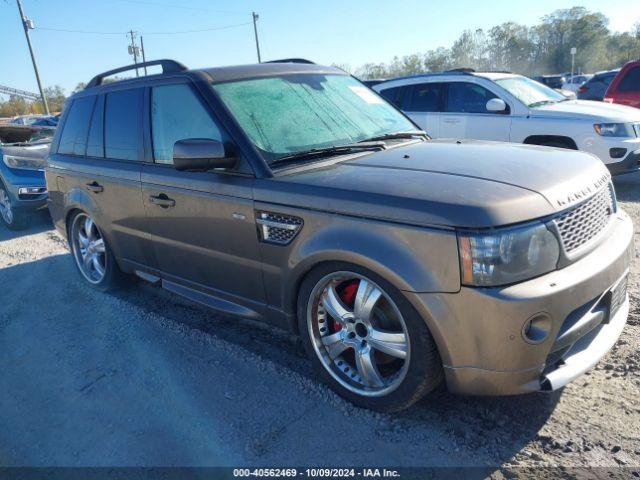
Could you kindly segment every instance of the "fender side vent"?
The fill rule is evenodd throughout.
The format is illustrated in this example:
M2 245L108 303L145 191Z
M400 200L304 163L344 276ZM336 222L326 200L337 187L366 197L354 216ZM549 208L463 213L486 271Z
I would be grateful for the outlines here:
M256 212L256 222L257 222L261 240L267 243L271 243L281 245L287 245L292 241L300 230L303 224L302 218L276 213L261 211L263 212Z

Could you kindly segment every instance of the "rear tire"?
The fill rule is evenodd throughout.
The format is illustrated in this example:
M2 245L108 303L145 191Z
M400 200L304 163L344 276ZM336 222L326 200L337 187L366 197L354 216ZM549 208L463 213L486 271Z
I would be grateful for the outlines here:
M87 213L79 211L72 215L68 224L68 237L70 250L76 267L84 280L93 287L102 291L108 291L116 289L122 285L125 277L117 264L113 252L99 227Z
M442 364L434 341L424 321L402 293L383 278L361 267L341 262L331 262L313 269L304 279L299 290L297 306L298 326L306 352L320 378L342 397L361 407L383 412L396 412L407 408L438 387L443 377ZM353 304L345 296L349 288Z
M2 184L0 182L0 221L10 230L17 231L26 229L29 225L29 216L23 212L16 210L9 194Z

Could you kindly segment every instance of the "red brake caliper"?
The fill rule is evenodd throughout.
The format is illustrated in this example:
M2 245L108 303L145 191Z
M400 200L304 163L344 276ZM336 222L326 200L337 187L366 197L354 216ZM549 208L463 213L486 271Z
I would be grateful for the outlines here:
M348 307L353 308L354 303L359 284L359 280L353 280L340 289L338 291L339 296L343 303ZM341 331L342 327L340 323L333 318L332 323L335 332Z

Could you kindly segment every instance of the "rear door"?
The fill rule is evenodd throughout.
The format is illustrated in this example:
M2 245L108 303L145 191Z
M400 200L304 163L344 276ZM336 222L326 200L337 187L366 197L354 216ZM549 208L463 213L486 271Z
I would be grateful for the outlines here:
M253 175L240 158L238 167L232 171L188 172L174 170L173 165L173 147L176 141L190 138L213 139L229 144L229 138L206 102L190 82L181 80L152 87L148 93L150 128L149 142L152 155L142 172L143 200L153 238L158 272L166 282L172 282L240 303L248 299L260 302L264 300L264 292L253 203Z
M149 262L150 243L146 228L146 218L141 199L142 122L142 88L112 91L105 94L76 98L71 105L61 135L56 154L52 156L51 162L53 169L49 179L55 194L66 196L68 202L89 212L103 232L116 256L120 259L143 264Z
M406 86L402 99L401 109L416 123L432 137L437 138L441 136L439 122L442 103L442 83L430 82L432 83L424 83L414 84Z
M461 81L446 82L444 109L440 115L439 130L440 137L444 138L492 140L497 141L509 141L512 119L509 111L497 113L487 111L486 105L489 100L498 96L483 86L476 83Z

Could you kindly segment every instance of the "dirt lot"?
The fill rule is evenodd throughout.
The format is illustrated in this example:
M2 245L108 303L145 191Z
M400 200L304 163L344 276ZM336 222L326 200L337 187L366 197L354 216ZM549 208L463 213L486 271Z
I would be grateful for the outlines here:
M64 243L44 216L30 230L16 234L0 229L0 465L60 466L115 465L123 466L226 465L436 466L459 465L496 466L640 466L640 268L636 258L631 277L632 312L624 334L612 352L593 370L560 392L508 398L471 398L439 393L401 414L389 416L360 410L345 402L315 380L295 338L263 326L222 317L141 282L116 295L97 293L80 282ZM640 175L617 180L620 204L631 214L640 231Z

